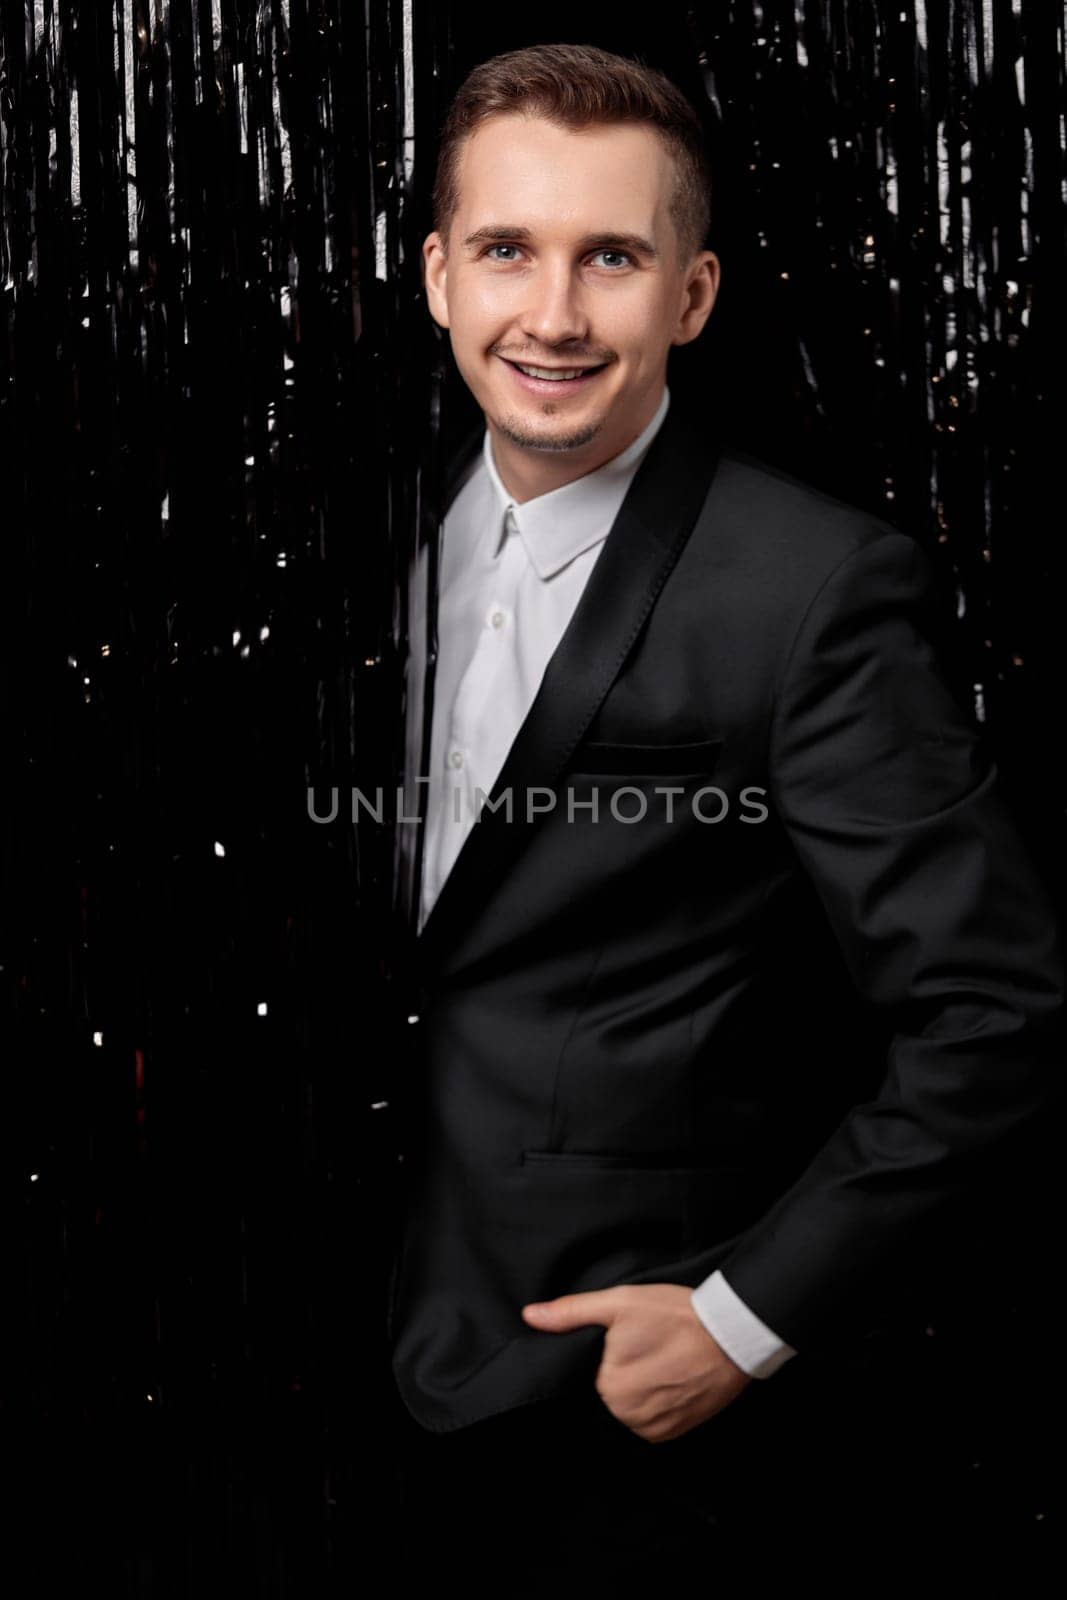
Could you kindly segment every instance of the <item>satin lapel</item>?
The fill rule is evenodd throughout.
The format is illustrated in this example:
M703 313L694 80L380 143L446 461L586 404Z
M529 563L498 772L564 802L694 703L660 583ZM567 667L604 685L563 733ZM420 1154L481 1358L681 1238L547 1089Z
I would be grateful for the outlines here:
M420 961L431 961L450 946L492 892L540 819L526 819L526 789L554 784L616 678L692 530L705 499L718 462L719 446L673 399L668 413L634 478L563 637L550 660L536 696L510 750L480 818L471 829L416 942ZM494 813L489 806L511 788L514 803L511 822L504 807Z
M432 714L437 637L436 575L439 563L440 537L444 514L478 460L484 440L485 418L467 430L439 470L437 488L426 487L424 491L430 508L422 513L418 544L409 572L409 623L419 609L413 586L416 582L422 586L418 599L423 602L423 626L420 639L410 641L408 696L415 696L415 704L405 707L404 720L416 719L422 731L417 770L427 771L430 746L428 723ZM395 849L394 910L393 930L397 945L409 951L414 940L417 916L418 881L421 875L422 835L421 828L413 857L399 847L404 835L398 830ZM396 965L402 966L405 955L395 957ZM411 660L423 662L421 674ZM424 805L424 796L417 796L413 803Z

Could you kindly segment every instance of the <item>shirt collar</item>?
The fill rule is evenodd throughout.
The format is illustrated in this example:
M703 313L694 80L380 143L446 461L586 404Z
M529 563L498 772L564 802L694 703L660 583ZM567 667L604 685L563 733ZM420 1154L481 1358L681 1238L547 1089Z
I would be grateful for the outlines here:
M665 418L671 398L666 384L657 411L640 435L628 447L599 468L563 486L520 504L514 501L501 481L493 456L490 432L486 427L483 444L483 460L500 511L500 541L493 554L497 556L506 536L505 514L510 511L530 561L541 580L553 575L584 551L607 538L638 467Z

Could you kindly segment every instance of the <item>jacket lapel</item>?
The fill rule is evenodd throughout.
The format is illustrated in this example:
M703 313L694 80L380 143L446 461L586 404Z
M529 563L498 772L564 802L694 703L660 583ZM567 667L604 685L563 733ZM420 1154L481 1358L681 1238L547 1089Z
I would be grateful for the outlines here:
M554 784L592 720L630 652L699 515L718 463L719 445L672 396L671 407L632 482L570 622L550 660L533 703L515 739L479 820L473 825L416 941L420 961L430 962L453 945L460 932L492 892L540 819L526 820L526 789ZM470 460L469 439L453 464L448 480L455 485ZM510 788L515 802L510 822L504 807L494 813L489 806Z

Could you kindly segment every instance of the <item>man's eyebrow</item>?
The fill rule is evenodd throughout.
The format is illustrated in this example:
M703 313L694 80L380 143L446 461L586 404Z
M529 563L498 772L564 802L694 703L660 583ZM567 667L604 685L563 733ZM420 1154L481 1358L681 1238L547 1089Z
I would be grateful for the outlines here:
M629 251L654 259L658 258L659 252L653 243L644 236L633 232L604 231L585 235L576 242L582 251L595 247L606 249ZM468 235L462 242L463 248L468 250L482 244L498 242L529 242L531 235L530 230L522 226L487 225Z

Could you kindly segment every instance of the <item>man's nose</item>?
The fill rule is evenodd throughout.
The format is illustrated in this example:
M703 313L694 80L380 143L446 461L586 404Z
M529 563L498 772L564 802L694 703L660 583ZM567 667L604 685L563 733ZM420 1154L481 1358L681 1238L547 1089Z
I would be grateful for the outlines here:
M558 270L543 269L534 275L521 319L524 333L532 340L547 348L571 340L585 340L588 335L588 316L583 306L581 288L568 268L562 267Z

